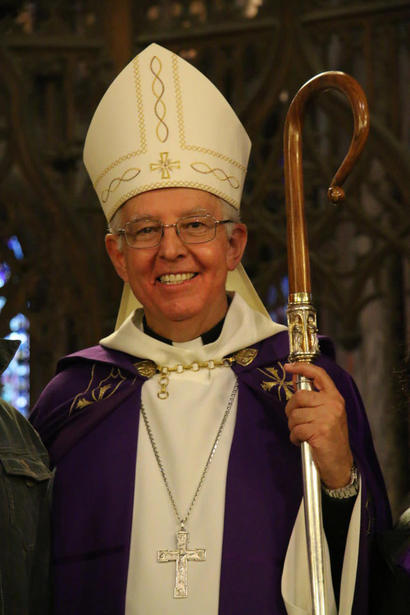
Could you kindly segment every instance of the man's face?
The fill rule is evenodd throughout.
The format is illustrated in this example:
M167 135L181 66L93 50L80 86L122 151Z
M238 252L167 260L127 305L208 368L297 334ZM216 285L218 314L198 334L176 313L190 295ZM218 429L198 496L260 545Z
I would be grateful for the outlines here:
M108 235L106 239L107 250L120 277L129 284L138 300L142 303L148 324L157 332L163 334L176 323L184 323L198 335L211 328L224 316L227 306L225 287L227 272L234 269L240 261L246 242L246 228L241 224L237 224L230 239L223 225L218 225L215 240L200 244L184 244L178 236L174 227L165 229L160 245L153 248L131 248L123 240L122 251L118 250L115 236ZM187 188L167 188L147 192L130 199L122 208L122 228L128 221L140 218L153 218L165 224L173 224L183 216L199 213L208 213L218 220L222 219L221 205L216 197L204 191Z

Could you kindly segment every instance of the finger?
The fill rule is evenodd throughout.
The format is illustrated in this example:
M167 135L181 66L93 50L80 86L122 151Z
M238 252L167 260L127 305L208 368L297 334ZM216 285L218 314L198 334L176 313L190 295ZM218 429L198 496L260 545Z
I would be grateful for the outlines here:
M312 423L313 421L317 421L318 417L317 415L317 411L309 408L297 408L291 412L288 416L288 425L290 432L295 426L303 424Z
M314 440L316 446L320 443L321 448L329 448L336 450L342 442L344 443L346 439L344 432L335 421L327 421L324 415L318 418L306 411L304 416L299 415L289 418L288 425L293 438L299 441L308 441L312 444Z
M325 403L326 399L323 392L309 391L303 390L299 390L292 395L285 408L286 414L296 408L305 407L314 407L322 405ZM333 399L332 397L328 396L329 401Z
M338 392L331 394L321 391L320 392L314 391L300 390L294 393L285 406L285 412L287 416L297 408L305 407L312 408L317 408L321 406L338 407L342 405L342 399Z
M312 380L314 386L319 390L331 391L336 389L333 381L324 369L316 365L304 363L287 363L283 366L287 372L296 375L301 375Z
M290 440L294 445L298 446L305 441L309 442L315 434L314 426L311 424L302 424L294 427L290 432Z
M310 426L317 437L322 439L336 442L338 439L346 437L343 427L335 417L329 417L324 413L317 414L316 412L308 409L300 409L302 410L297 410L288 418L288 426L290 431L303 426Z
M288 417L288 427L291 430L298 425L307 424L314 424L317 429L317 433L323 435L328 435L333 433L335 435L342 433L345 429L345 422L339 418L339 416L329 413L326 408L322 407L318 408L299 408L292 411Z

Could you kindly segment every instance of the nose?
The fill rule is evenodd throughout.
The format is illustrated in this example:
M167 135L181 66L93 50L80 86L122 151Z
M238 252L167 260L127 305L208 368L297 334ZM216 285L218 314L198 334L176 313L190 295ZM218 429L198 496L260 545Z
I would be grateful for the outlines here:
M163 225L163 231L161 241L158 250L158 255L162 258L169 260L174 260L182 257L187 253L186 246L182 241L177 232L176 224Z

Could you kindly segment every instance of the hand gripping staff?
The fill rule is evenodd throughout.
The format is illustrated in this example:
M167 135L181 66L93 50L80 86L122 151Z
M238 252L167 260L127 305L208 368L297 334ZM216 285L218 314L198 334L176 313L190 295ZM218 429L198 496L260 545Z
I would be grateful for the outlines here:
M317 334L316 311L312 304L308 247L304 206L302 163L302 132L305 103L315 94L323 90L336 89L345 94L350 103L354 118L354 131L348 152L332 180L328 192L328 199L334 203L342 201L345 195L341 185L349 174L362 150L366 141L369 129L369 116L366 98L362 89L355 79L344 73L336 71L329 71L317 75L305 83L296 94L288 110L284 131L284 159L286 202L289 293L287 314L290 346L289 360L293 362L311 362L319 353ZM324 579L320 477L313 460L310 445L304 441L301 446L304 494L304 505L313 615L325 615L326 597ZM311 380L299 375L297 382L297 390L312 390Z

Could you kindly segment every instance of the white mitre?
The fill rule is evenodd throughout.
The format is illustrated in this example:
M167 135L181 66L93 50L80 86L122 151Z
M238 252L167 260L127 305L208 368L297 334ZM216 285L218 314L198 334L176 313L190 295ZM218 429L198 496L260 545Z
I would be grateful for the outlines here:
M203 190L221 198L239 211L251 145L250 139L234 111L216 87L201 73L189 63L170 51L156 44L151 44L126 66L109 87L99 104L91 121L84 146L84 162L106 217L109 222L118 208L133 196L155 189L171 187L187 187ZM254 309L268 314L241 264L236 270L228 274L227 289L238 291ZM117 327L139 304L126 283L117 320Z

